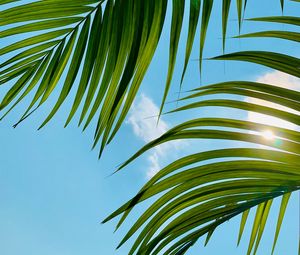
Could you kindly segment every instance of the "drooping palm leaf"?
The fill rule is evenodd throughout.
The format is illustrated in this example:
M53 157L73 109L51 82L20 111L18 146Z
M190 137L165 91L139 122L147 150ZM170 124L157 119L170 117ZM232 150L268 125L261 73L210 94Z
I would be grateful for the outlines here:
M225 49L226 34L227 30L227 25L229 13L231 2L231 0L223 0L222 13L222 39L223 53Z
M190 57L194 40L199 18L200 12L201 3L200 0L191 0L190 3L189 23L188 34L186 46L186 50L184 64L183 70L181 78L181 85L183 81L183 80L187 67Z
M199 58L199 64L200 74L201 76L202 66L203 53L206 37L206 35L209 23L214 1L212 0L205 0L203 1L202 16L201 22L200 37L200 44L199 49L200 53Z
M76 112L80 111L79 125L83 124L83 129L87 128L94 118L97 124L95 134L94 146L101 140L101 150L112 140L125 118L149 66L159 41L165 21L168 1L150 1L83 0L45 0L32 2L22 1L2 1L3 7L0 11L0 25L1 29L0 38L12 38L16 35L25 35L30 32L29 38L5 46L0 49L1 60L0 65L0 84L8 83L26 73L27 79L23 78L17 83L22 85L22 89L14 90L13 99L1 105L2 109L10 107L2 116L2 120L20 102L31 93L34 88L38 86L38 90L28 108L20 118L15 127L29 116L52 96L53 92L59 90L59 95L54 106L40 127L41 128L50 121L70 94L70 90L76 90L75 98L65 125L66 127L74 117ZM182 75L183 79L189 60L197 28L199 16L202 8L201 24L200 66L202 57L206 33L214 1L204 1L201 9L201 0L190 0L189 32L187 37L185 62ZM170 47L169 65L165 90L161 106L162 110L170 88L175 65L186 1L180 0L173 0L172 5L172 22L170 34ZM224 37L226 32L230 1L224 1L224 7L222 11ZM7 53L16 54L5 60ZM30 68L35 67L35 72ZM41 67L37 71L39 63ZM83 109L79 110L81 104Z
M37 88L32 101L17 124L21 122L47 101L62 81L62 87L55 105L41 126L50 121L68 96L71 89L76 90L76 95L66 123L67 126L83 103L79 122L85 130L94 118L97 123L94 140L94 147L101 140L101 152L116 134L127 114L154 54L164 25L168 1L138 0L116 1L110 0L44 0L27 4L22 1L1 1L2 4L17 2L15 7L0 9L0 38L32 32L26 39L12 43L0 49L0 85L14 81L0 104L1 111L7 109L1 119L6 115L35 88ZM123 222L134 205L160 192L167 191L153 206L149 208L129 232L122 242L126 241L150 216L155 215L142 231L131 251L155 254L171 244L165 254L184 254L203 234L208 234L208 240L218 225L243 212L248 212L250 208L260 205L254 225L249 250L256 251L262 234L270 206L270 200L278 196L283 196L275 238L276 242L290 192L299 189L299 132L240 120L221 118L200 118L179 125L148 145L123 165L124 166L145 151L158 144L172 140L185 138L200 139L223 139L241 141L267 145L285 151L274 151L259 149L226 149L195 154L179 160L166 167L149 182L134 199L122 207L108 219L124 213L118 226ZM235 82L231 84L218 84L199 89L191 98L200 98L200 101L178 108L177 112L197 107L219 106L254 111L278 117L299 125L299 115L238 100L202 100L201 96L206 94L217 95L221 93L261 98L295 109L299 109L299 96L298 92L268 86L264 84L240 82ZM271 52L249 51L233 53L214 58L216 59L248 61L268 66L299 77L299 58ZM183 77L189 60L200 13L202 8L200 32L200 70L202 62L204 45L213 6L213 0L204 0L201 9L199 0L190 0L189 28ZM172 80L184 11L184 1L174 0L172 7L172 22L170 38L170 55L166 86L163 102L165 101ZM278 22L299 25L299 17L280 16L251 19L257 21ZM297 41L297 34L278 31L255 33L247 36L270 36ZM273 130L280 138L276 144L261 139L260 135L253 133L266 128ZM225 46L226 31L230 2L223 0L222 12L223 46ZM242 22L242 13L247 1L237 1L239 28ZM184 211L177 219L170 221L175 213ZM216 159L221 162L207 164L204 160ZM184 169L195 163L203 163L205 165ZM157 232L162 223L168 224L165 228ZM231 162L222 162L222 158L231 158ZM5 59L6 54L16 54ZM61 80L65 72L67 79ZM220 126L225 130L217 130ZM75 82L79 78L79 85Z
M138 253L155 254L163 247L158 243L162 241L165 246L173 242L174 238L183 238L169 252L177 249L182 245L186 247L200 237L222 222L223 217L228 219L239 213L243 212L256 205L265 202L264 210L257 215L249 248L249 253L253 247L256 252L265 225L270 205L269 199L299 189L299 172L300 132L241 120L211 118L202 118L189 121L173 128L159 138L148 144L120 167L122 168L142 153L151 148L162 143L178 139L227 139L248 142L270 146L284 151L275 151L264 149L239 148L228 149L199 153L180 159L163 169L148 182L135 197L119 209L106 220L123 213L120 223L124 221L131 209L139 202L166 191L139 219L128 233L121 243L125 241L150 218L152 219L143 228L132 249ZM299 106L300 101L299 92L273 86L278 89L281 97L277 99L277 103L283 102L286 107L290 101ZM212 93L231 93L230 87L238 86L239 82L219 84L207 86L202 90L216 90ZM289 113L285 116L284 111L274 110L267 113L275 117L284 118L298 125L300 124L300 115ZM252 203L252 199L240 198L248 184L253 190L266 199ZM246 87L251 88L249 95L255 98L256 86L258 95L267 88L271 91L269 85L245 82ZM267 191L258 184L252 184L253 178L277 182L274 187ZM275 141L264 140L258 132L262 130L272 130L277 137ZM241 102L252 109L250 110L265 114L265 108L254 106L247 102ZM159 230L160 226L169 222L172 216L182 211L180 215L163 230ZM181 111L201 106L199 103L193 103L175 110ZM279 176L292 167L292 176L286 177ZM219 198L225 207L222 212L214 214L222 204L217 204ZM214 129L218 127L242 130L247 132ZM210 205L200 204L204 202L209 203L211 198L207 193L217 199ZM194 229L196 234L187 238L185 234ZM241 87L235 94L248 95ZM209 159L219 159L217 163L204 163ZM187 169L191 165L202 162L205 164ZM197 92L193 97L200 97L206 94ZM221 161L226 157L233 158L229 162ZM219 88L228 85L229 90L224 89L220 92ZM252 160L244 161L235 160L237 159L253 158ZM228 190L236 185L241 190ZM188 227L184 224L191 219ZM227 107L235 107L230 102ZM204 214L207 210L211 210L208 215ZM231 183L231 178L238 179ZM186 213L185 209L192 207ZM211 223L210 228L205 224ZM179 220L182 214L183 219ZM179 222L174 223L178 218ZM199 187L199 191L194 188ZM216 106L215 102L211 105ZM284 179L286 183L282 183ZM170 254L166 252L162 254Z
M300 147L300 131L252 122L240 119L216 118L198 118L180 124L146 145L117 169L119 171L140 155L152 148L163 143L179 139L217 139L244 142L267 146L274 149L250 148L227 148L193 154L177 160L159 171L136 195L107 218L104 222L121 215L117 228L121 225L136 205L151 197L157 198L138 219L124 237L119 246L121 246L139 230L137 237L129 254L183 254L202 236L206 234L208 241L217 226L238 215L243 214L238 240L240 242L250 209L258 205L254 220L248 248L247 254L256 254L262 237L271 207L273 199L281 196L282 200L277 223L272 253L276 244L289 198L292 192L300 189L299 171ZM181 99L185 105L169 112L173 114L192 109L200 109L204 107L225 107L229 109L237 109L265 114L287 121L298 127L300 126L300 92L282 87L263 83L243 81L233 81L203 86L193 90L192 94ZM247 61L273 68L294 76L299 77L300 58L271 52L248 51L226 54L212 59ZM274 37L298 42L298 33L282 31L263 31L239 36L243 38L250 37ZM270 21L298 25L297 18L283 17L256 18L257 21ZM272 105L262 105L245 100L245 97L263 100L280 106L279 110ZM262 130L271 130L274 134L275 139L271 140L264 139L261 134ZM205 99L207 95L213 95L213 99ZM224 99L223 95L228 95L230 99ZM241 96L233 99L233 95Z
M243 4L243 0L236 0L236 1L238 16L239 32L239 34L241 30L242 18ZM245 6L244 7L245 9Z
M176 58L178 47L181 32L183 19L185 2L184 0L173 0L172 5L173 9L172 14L172 22L170 34L170 39L169 66L167 78L165 91L164 93L160 111L159 114L160 115L163 109L164 104L170 87L173 74L175 66ZM194 3L189 3L192 4Z
M14 107L38 85L37 91L32 102L17 124L27 117L44 103L57 87L58 83L64 82L60 94L52 110L41 126L50 121L68 96L71 89L77 89L75 100L66 123L69 124L81 103L83 104L80 120L80 125L86 117L84 128L86 128L99 110L105 109L99 116L96 134L100 136L106 128L111 129L110 119L114 114L116 103L125 107L117 109L124 111L122 116L126 114L135 94L150 63L158 42L164 22L167 1L95 1L46 0L29 3L18 3L14 6L0 11L0 24L3 28L0 37L3 38L29 32L36 32L33 36L1 48L0 54L4 56L1 65L0 83L5 83L24 74L18 81L18 87L26 88L24 93L18 98L9 111ZM21 89L15 89L10 92L15 99L21 93ZM13 100L8 101L9 95L1 105L2 110ZM5 60L5 54L13 53L18 50L17 54L9 59ZM38 68L38 64L44 67L37 72L32 72L32 67ZM126 102L124 96L128 91L131 95ZM61 76L66 72L66 79L62 81ZM80 78L79 86L75 83L76 78ZM15 25L7 28L6 25ZM26 82L23 81L26 75ZM85 91L87 94L84 100Z

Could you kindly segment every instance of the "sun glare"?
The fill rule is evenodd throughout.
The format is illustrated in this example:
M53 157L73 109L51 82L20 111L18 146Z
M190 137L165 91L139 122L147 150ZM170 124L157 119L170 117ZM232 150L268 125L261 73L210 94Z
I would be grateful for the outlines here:
M267 140L273 140L275 137L273 132L269 130L265 130L267 131L264 131L260 134Z

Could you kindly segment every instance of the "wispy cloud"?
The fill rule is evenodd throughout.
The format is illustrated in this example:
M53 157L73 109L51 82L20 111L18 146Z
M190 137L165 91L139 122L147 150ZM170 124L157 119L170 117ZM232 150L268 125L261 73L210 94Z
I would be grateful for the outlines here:
M170 127L168 123L161 118L157 125L157 116L159 112L159 108L152 100L152 99L143 94L139 98L133 105L128 118L127 123L131 126L133 131L136 136L145 142L149 142L165 133ZM175 141L156 146L154 149L152 149L148 157L149 166L146 172L147 178L150 178L156 174L161 168L160 161L164 159L171 153L183 146L184 142L182 141Z
M274 71L265 74L264 76L258 77L257 82L275 85L281 87L293 90L297 90L300 91L300 79L282 72L278 71ZM248 120L255 122L281 127L289 129L296 129L297 127L296 125L287 121L277 118L266 115L253 112L248 112ZM264 100L253 98L247 98L247 101L252 103L270 107L285 111L294 113L298 114L300 113L290 108L284 107L280 105L273 103L268 102Z

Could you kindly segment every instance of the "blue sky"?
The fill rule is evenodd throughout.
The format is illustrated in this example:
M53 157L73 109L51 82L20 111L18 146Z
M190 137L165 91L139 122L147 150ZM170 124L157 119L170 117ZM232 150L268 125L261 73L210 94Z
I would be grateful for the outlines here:
M117 165L126 159L152 137L153 134L157 135L179 122L198 116L225 115L238 114L242 118L251 118L247 114L236 111L205 109L200 112L196 110L179 115L164 116L156 130L155 118L146 118L155 115L160 102L166 77L168 56L168 32L170 21L169 15L158 49L151 66L143 82L140 93L128 118L113 142L106 150L101 160L97 160L97 151L90 151L93 134L93 127L88 128L83 134L74 120L68 128L62 128L73 99L68 100L52 121L40 131L35 131L51 108L58 93L54 93L49 102L14 130L12 126L22 113L29 100L26 100L0 124L0 136L2 148L0 155L0 241L0 254L7 255L54 255L109 254L126 255L130 246L130 242L116 252L115 248L130 225L147 204L139 206L120 231L113 233L116 221L101 225L100 222L110 213L137 192L147 179L152 170L163 166L174 159L195 151L204 150L229 145L225 142L199 141L195 142L187 141L161 147L151 151L112 177L108 177ZM293 88L299 89L300 81L256 65L233 62L227 63L222 62L204 61L202 84L235 79L276 81L281 80ZM248 225L241 246L236 248L239 218L236 218L220 227L215 233L207 247L203 248L202 238L187 254L191 255L200 253L205 255L220 254L244 255L248 244L250 225ZM292 199L287 212L275 255L287 254L292 255L297 253L298 225L299 216L298 193ZM227 52L250 49L269 50L272 44L272 50L299 56L299 44L295 43L270 39L253 39L241 40L227 39ZM204 57L210 57L222 53L221 42L221 19L219 1L215 1L215 5ZM278 0L254 0L249 2L245 17L276 15L280 14L280 5ZM183 90L199 87L197 39L183 86ZM258 255L268 254L271 249L277 216L278 201L270 216L267 227L271 229L265 232ZM178 57L178 63L168 101L176 99L179 86L187 28L183 32L182 41ZM283 25L269 24L256 24L244 22L242 32L258 31L264 28L273 29L281 29ZM232 5L228 36L233 36L237 34L236 8ZM296 3L287 1L285 13L293 16L300 12ZM0 43L4 45L9 43L9 39L1 39ZM0 87L0 97L8 88ZM175 104L167 104L167 109L175 108ZM284 25L284 29L288 30L290 26ZM231 145L242 146L236 143Z

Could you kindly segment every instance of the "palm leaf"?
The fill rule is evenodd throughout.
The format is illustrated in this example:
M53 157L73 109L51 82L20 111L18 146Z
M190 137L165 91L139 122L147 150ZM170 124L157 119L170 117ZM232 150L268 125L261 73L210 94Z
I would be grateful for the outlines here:
M189 25L186 47L186 49L184 65L182 74L181 79L181 85L183 81L183 80L187 67L191 53L194 40L197 27L197 25L200 13L200 7L201 3L200 0L191 0L190 3Z
M1 39L21 34L27 38L7 43L0 51L0 83L10 87L1 102L0 109L4 112L2 119L36 88L33 99L15 126L35 112L62 84L57 100L40 127L46 125L55 115L69 96L71 89L75 90L75 98L66 121L66 127L74 117L81 105L79 123L85 130L95 119L94 147L100 142L100 155L107 144L113 139L126 117L154 55L165 23L168 1L138 0L119 1L115 0L48 0L26 3L22 1L4 0L1 4L0 18ZM299 167L300 136L298 131L250 122L243 119L213 118L199 118L185 122L171 129L167 133L145 146L121 166L118 171L146 151L157 145L176 139L222 139L264 145L280 150L244 148L230 148L198 153L179 159L163 169L145 185L137 195L105 220L122 215L117 227L121 225L135 205L158 194L158 200L146 210L125 236L120 245L127 241L137 230L142 229L129 254L159 254L183 254L202 236L207 234L207 243L217 227L233 217L244 213L239 236L240 241L249 210L259 205L249 245L249 252L257 250L269 212L272 198L283 197L275 235L274 248L277 240L290 193L300 188ZM235 81L205 86L195 90L181 101L196 100L170 112L175 113L203 107L225 107L266 114L286 120L299 126L300 119L298 114L239 100L217 99L219 94L236 95L263 99L300 111L299 92L266 84ZM213 0L191 0L190 5L189 30L187 36L185 60L182 75L183 79L190 58L199 17L201 21L200 30L199 63L201 73L206 38L213 9ZM273 52L245 51L216 56L213 60L233 60L250 62L272 68L299 77L300 58ZM171 85L176 62L184 14L185 0L173 0L168 69L165 91L162 98L161 113ZM299 33L282 31L263 31L244 35L239 37L272 37L299 42ZM274 16L249 19L258 22L274 22L300 26L299 17ZM222 0L222 42L224 50L231 1ZM276 143L262 139L258 132L263 129L271 129L277 137ZM236 0L240 30L247 1ZM203 99L205 95L214 95L216 99L208 100ZM14 7L7 7L3 4L14 3ZM207 160L217 160L213 163L207 163Z
M37 85L38 89L30 105L15 126L32 114L42 104L47 102L53 91L58 89L58 84L63 83L56 101L51 111L41 125L40 128L47 124L55 115L69 96L71 90L75 90L75 98L66 121L65 126L69 124L74 117L76 112L80 111L79 125L86 129L95 119L96 123L94 142L94 147L101 141L100 155L104 148L114 137L124 120L137 93L152 59L159 41L165 21L168 1L141 1L87 0L83 1L55 0L45 0L26 3L19 1L2 1L3 4L17 2L11 7L4 5L0 12L1 19L0 24L1 29L0 38L10 38L21 33L24 37L28 33L35 32L34 36L30 36L23 40L18 40L0 49L0 54L4 60L0 64L0 68L8 67L12 68L0 70L4 75L0 79L1 84L7 83L25 73L31 75L23 87L31 87L10 106L6 104L1 108L10 107L5 115L27 96L31 94L32 89ZM201 11L200 66L203 55L204 44L213 5L213 1L204 0L202 7L200 0L190 0L189 32L187 36L185 62L182 74L183 79L190 57ZM169 59L169 65L165 90L161 106L161 112L171 84L176 61L184 13L185 1L181 0L174 0L172 6L172 22L170 34ZM35 57L42 61L49 60L48 67L41 69L38 77L29 70ZM224 8L222 9L224 46L230 1L224 1ZM33 83L29 84L34 77L40 78ZM8 53L16 54L5 60ZM64 72L68 79L62 80ZM87 44L83 45L82 40L87 40ZM42 52L46 55L35 55ZM78 79L80 84L75 84ZM83 109L79 110L81 104Z
M21 0L2 0L0 4L1 5L2 5L15 2L19 1Z
M172 15L172 22L170 34L170 39L169 66L166 84L165 90L159 114L160 115L163 109L163 106L165 102L171 83L172 76L174 71L176 58L178 47L181 31L183 19L185 1L181 0L173 0L172 4L173 8ZM204 3L208 1L204 0Z
M238 38L246 38L263 37L271 37L283 39L289 40L297 42L300 42L300 33L284 31L261 31L263 32L259 32L253 33L245 34L235 37Z
M238 18L239 32L239 34L241 30L242 18L243 4L243 0L238 0L236 2L237 8ZM245 6L244 7L245 9Z
M129 240L135 233L139 231L129 254L183 254L202 236L207 234L206 244L217 227L233 217L243 213L238 239L239 244L241 239L250 209L258 205L254 220L250 239L247 254L256 254L267 222L273 199L277 197L283 197L275 233L273 252L277 241L280 229L291 192L299 190L299 180L300 135L299 131L252 122L240 119L216 118L198 118L184 122L172 128L160 137L147 144L119 167L117 172L150 149L160 144L179 139L216 139L245 142L269 147L265 149L255 148L230 148L201 152L178 159L159 171L135 196L103 221L106 222L121 215L117 228L125 221L136 205L150 198L155 197L154 203L147 208L132 226L120 243L119 247ZM167 113L173 114L193 109L200 109L204 107L223 107L265 114L288 121L299 127L300 123L300 92L273 85L246 81L231 81L203 86L192 90L191 94L180 99L185 105ZM299 78L299 59L295 57L272 52L246 51L227 54L213 58L217 60L233 60L246 61L273 68ZM240 37L271 37L293 41L297 41L298 33L281 31L264 31L238 36ZM283 17L260 18L255 20L297 24L297 19ZM245 97L255 98L280 105L279 109L270 106L244 101ZM260 133L263 130L271 130L274 134L276 140L265 140ZM224 95L238 95L237 99L224 99ZM213 99L206 99L206 95L213 95ZM288 111L293 108L296 112Z
M300 77L299 69L300 63L300 59L295 57L290 56L283 54L271 52L257 51L245 51L243 52L238 52L224 55L215 57L212 59L217 60L234 60L251 62L267 66L268 67L273 68L291 75L293 75L297 77Z
M226 39L227 25L229 13L231 2L231 0L223 0L222 13L222 36L223 52L225 49L225 43Z
M252 21L256 21L271 22L287 24L299 26L300 24L300 19L299 17L291 16L271 16L269 17L261 17L248 19L246 20Z
M178 160L163 169L148 182L138 193L135 197L124 205L109 217L105 221L124 213L118 226L123 222L135 205L151 197L165 192L139 219L134 225L122 241L121 244L128 240L141 226L143 230L136 240L131 252L155 254L178 238L183 238L163 254L168 254L182 246L186 247L191 243L223 222L224 218L228 219L239 213L245 212L252 207L265 202L265 206L261 207L255 221L249 246L249 255L255 243L255 252L256 252L266 221L270 204L269 200L290 191L299 189L299 170L300 132L240 120L218 119L209 119L205 118L189 121L171 129L165 134L144 147L120 167L120 169L147 150L157 145L171 140L187 138L194 139L226 139L252 142L277 148L287 152L262 149L233 149L226 149L195 154ZM279 138L276 142L266 141L258 134L251 133L267 129L272 129ZM216 130L212 128L216 126L243 129L247 131L247 135L236 131ZM242 196L245 187L250 187L255 190L253 200ZM216 158L221 161L217 163L209 163L187 169L185 168L194 164ZM226 157L239 158L254 158L247 161L238 161L233 159L227 162L221 160ZM256 181L261 178L268 188L252 183L254 177ZM176 213L180 213L175 220L168 224L163 230L159 230L160 226L167 224ZM192 230L196 230L193 236L184 235ZM289 171L290 176L281 176L285 171ZM226 206L218 213L220 205ZM295 121L299 123L299 116L295 116ZM204 126L211 127L211 129L198 128ZM270 115L278 117L277 112ZM260 108L255 108L257 112L261 112ZM293 91L286 90L286 95ZM193 106L189 105L185 108L189 109ZM213 203L208 202L214 197ZM205 224L211 223L210 228ZM231 178L238 179L231 182ZM150 220L145 227L146 220ZM236 186L238 190L232 191ZM184 110L180 107L177 111ZM265 200L260 200L263 196ZM184 210L191 207L188 211ZM282 180L286 181L285 185Z
M202 14L201 24L200 37L200 42L199 51L200 49L199 63L200 75L202 70L202 65L203 53L208 26L210 20L210 16L212 11L213 5L213 0L205 0L203 1Z

